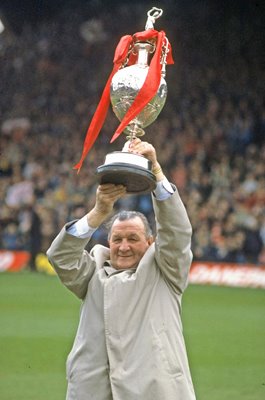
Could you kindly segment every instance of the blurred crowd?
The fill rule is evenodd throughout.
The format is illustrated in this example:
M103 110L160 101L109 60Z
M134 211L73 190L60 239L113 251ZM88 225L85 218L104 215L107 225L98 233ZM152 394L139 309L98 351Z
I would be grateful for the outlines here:
M188 211L193 228L192 248L195 260L219 261L265 265L265 142L264 61L261 19L243 12L239 15L217 15L217 11L194 6L180 12L174 2L168 2L163 15L154 28L165 30L173 49L175 64L167 68L168 97L165 107L155 122L147 128L144 139L152 143L158 151L159 160L167 177L177 186ZM1 113L0 166L0 249L23 249L31 252L33 270L35 256L40 252L45 252L54 237L66 221L81 217L93 204L97 184L95 169L104 162L105 154L122 148L126 137L121 137L112 144L108 143L119 123L111 110L95 145L89 154L79 174L73 168L80 158L86 131L97 105L111 69L114 50L121 36L143 30L148 9L145 4L129 4L115 5L115 9L97 9L91 16L91 9L83 8L67 9L35 26L26 24L18 35L7 29L0 36ZM153 225L153 215L150 195L129 196L118 202L117 208L136 208L145 213ZM96 232L94 239L105 244L106 236L103 228Z

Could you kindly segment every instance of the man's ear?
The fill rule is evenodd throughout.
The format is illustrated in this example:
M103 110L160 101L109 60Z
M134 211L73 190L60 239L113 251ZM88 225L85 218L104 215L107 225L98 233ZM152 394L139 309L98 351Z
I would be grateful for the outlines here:
M147 241L148 241L149 247L155 240L154 236L150 236Z

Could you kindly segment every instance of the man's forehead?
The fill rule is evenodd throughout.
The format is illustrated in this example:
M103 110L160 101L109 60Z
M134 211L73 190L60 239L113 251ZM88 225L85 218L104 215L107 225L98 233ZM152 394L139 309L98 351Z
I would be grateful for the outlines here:
M119 220L118 219L114 221L113 226L112 224L111 234L118 232L126 231L145 232L144 225L143 221L139 217L135 217L135 218L124 220L123 221Z

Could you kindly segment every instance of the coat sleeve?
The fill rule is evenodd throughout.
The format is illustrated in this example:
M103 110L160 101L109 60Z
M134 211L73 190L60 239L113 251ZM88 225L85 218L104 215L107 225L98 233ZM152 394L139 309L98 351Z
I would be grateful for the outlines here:
M153 203L156 221L157 236L155 246L156 247L155 256L157 264L164 278L174 291L180 294L184 291L188 283L188 277L190 266L192 261L191 242L192 228L185 208L177 190L167 200L159 201L153 197Z
M47 254L49 261L56 271L62 283L78 297L82 299L85 297L87 291L88 283L92 276L95 270L95 261L91 255L84 249L89 240L76 237L67 233L66 228L69 225L66 225L54 240L47 252Z

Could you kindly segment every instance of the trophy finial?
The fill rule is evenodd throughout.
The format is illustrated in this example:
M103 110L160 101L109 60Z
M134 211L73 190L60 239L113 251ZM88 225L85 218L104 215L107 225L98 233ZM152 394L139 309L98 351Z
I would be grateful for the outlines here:
M155 7L154 7L148 11L147 14L148 17L147 20L145 27L145 30L152 29L154 28L154 24L156 20L157 19L163 14L163 10Z

